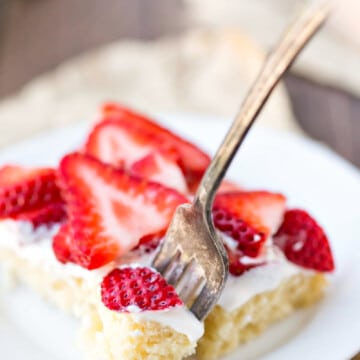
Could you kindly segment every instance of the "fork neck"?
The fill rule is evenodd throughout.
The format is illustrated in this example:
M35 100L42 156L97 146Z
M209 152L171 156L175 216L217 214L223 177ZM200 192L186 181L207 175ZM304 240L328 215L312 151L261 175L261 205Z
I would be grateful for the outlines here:
M253 112L246 111L246 115L242 112L241 120L237 118L232 125L205 173L197 190L194 200L194 204L201 207L208 215L211 211L216 192L231 162L236 153L238 148L244 139L249 129L251 124L255 117ZM246 121L244 121L244 117L247 117Z
M232 160L250 128L276 84L304 46L319 28L327 17L331 8L331 2L326 1L322 1L312 6L300 16L298 20L292 25L276 47L269 55L263 67L243 103L231 127L202 179L194 199L194 205L199 206L209 217L211 210L215 194Z

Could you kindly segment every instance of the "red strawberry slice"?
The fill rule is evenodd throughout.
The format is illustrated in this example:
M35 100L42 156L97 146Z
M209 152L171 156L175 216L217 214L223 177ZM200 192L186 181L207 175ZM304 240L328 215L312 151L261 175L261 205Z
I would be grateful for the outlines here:
M237 217L256 230L263 233L267 236L275 232L282 220L285 210L286 198L281 194L264 191L241 191L237 192L220 194L215 198L214 208L220 208Z
M142 254L147 253L149 253L156 249L159 245L165 234L163 233L160 233L156 234L152 234L141 238L138 244L134 249L134 251L138 251Z
M284 214L286 201L283 195L262 191L242 191L240 192L226 193L217 195L215 199L213 210L213 217L215 226L220 230L232 238L238 243L237 248L245 253L245 255L254 257L258 256L267 238L278 226Z
M145 178L172 188L182 193L186 193L188 192L186 183L180 168L174 161L173 157L169 157L161 153L157 152L153 152L140 160L134 163L131 167L131 173L140 177Z
M103 266L137 246L141 238L152 235L157 236L164 234L177 206L188 200L176 191L131 175L121 169L116 169L97 160L87 155L72 154L67 156L61 161L59 174L67 205L67 210L72 234L71 247L76 255L76 263L88 269L93 269Z
M24 212L14 215L11 217L17 220L28 221L32 223L34 228L36 228L42 225L50 225L64 221L66 218L66 214L65 207L64 203L56 203L52 204L48 204L42 207Z
M209 156L191 143L174 134L145 116L130 110L129 109L118 104L110 103L103 106L103 118L106 120L114 120L124 125L121 126L132 126L152 134L152 143L157 150L160 143L163 147L175 149L178 152L180 160L180 166L184 174L189 187L191 191L195 191L201 178L210 162Z
M225 244L225 249L226 249L229 261L229 272L234 276L239 276L243 274L245 272L255 267L259 266L264 265L264 261L252 262L246 261L245 258L244 254L241 250L235 249L231 249L226 245Z
M215 227L233 240L224 240L229 259L229 272L237 277L250 268L261 265L261 262L246 261L245 257L257 258L262 253L266 240L273 230L275 225L281 221L285 208L285 198L279 194L275 194L263 191L253 191L249 192L244 191L238 192L219 194L215 200L213 210L213 218Z
M4 218L37 209L48 204L59 203L62 201L60 191L56 184L57 175L55 169L45 168L41 168L29 169L18 166L9 165L0 169L0 217Z
M135 162L157 149L165 151L170 151L171 149L166 147L162 142L154 143L152 133L146 130L140 129L134 124L112 120L109 120L98 123L90 134L85 145L85 153L97 158L106 163L119 167L123 165L128 167Z
M70 226L71 225L67 222L60 226L58 233L53 237L52 247L55 255L59 262L64 264L68 262L74 262L75 258L74 249L72 249L72 236Z
M275 244L282 249L286 257L291 261L300 266L311 269L324 272L329 272L334 270L334 261L327 237L323 230L315 220L305 211L297 209L289 210L285 213L284 220L274 237Z
M129 312L136 307L138 311L156 311L170 309L179 306L183 306L183 302L176 293L174 288L166 282L166 280L158 273L146 267L126 267L112 270L103 280L101 286L101 290L102 300L105 306L112 310L122 312Z
M257 228L247 223L237 216L233 214L226 209L218 207L213 207L213 218L215 227L223 233L232 238L235 241L230 245L229 243L229 250L240 250L241 254L246 256L255 257L259 256L262 250L268 234L262 230L261 225Z
M130 122L137 125L137 127L142 127L153 132L167 132L176 137L178 136L173 134L168 130L163 128L154 120L146 116L118 103L112 103L111 102L103 104L101 111L104 119L109 119L117 121L121 121Z

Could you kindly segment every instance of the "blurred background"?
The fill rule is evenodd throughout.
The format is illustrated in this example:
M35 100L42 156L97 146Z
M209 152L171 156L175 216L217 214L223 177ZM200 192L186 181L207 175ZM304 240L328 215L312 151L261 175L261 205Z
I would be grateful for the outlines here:
M304 0L229 0L223 1L205 0L0 0L0 145L5 145L28 136L34 132L88 118L98 104L107 99L121 100L149 111L193 111L231 117L260 66L267 49L275 42L285 25L304 4ZM303 133L328 144L340 154L360 167L360 41L360 23L357 18L360 11L359 0L344 0L322 32L310 45L284 81L285 88L280 88L266 111L264 124L278 128Z

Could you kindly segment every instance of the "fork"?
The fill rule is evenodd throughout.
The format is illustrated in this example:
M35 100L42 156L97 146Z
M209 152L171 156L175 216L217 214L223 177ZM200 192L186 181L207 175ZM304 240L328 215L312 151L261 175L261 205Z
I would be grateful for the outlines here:
M328 1L310 6L293 24L283 36L280 42L270 54L252 87L248 93L230 129L211 162L202 179L192 204L185 204L178 207L175 212L165 238L152 263L153 267L162 274L169 284L173 285L183 302L200 321L204 319L218 301L225 284L228 272L228 258L221 239L214 227L211 214L212 205L216 191L240 145L243 141L250 128L278 81L307 43L324 22L330 12L330 5Z

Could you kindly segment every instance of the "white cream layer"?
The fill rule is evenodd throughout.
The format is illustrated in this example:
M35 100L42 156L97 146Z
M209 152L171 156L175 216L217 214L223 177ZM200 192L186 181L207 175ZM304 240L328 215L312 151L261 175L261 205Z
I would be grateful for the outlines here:
M270 262L265 265L253 268L238 277L230 275L225 286L225 288L219 300L218 304L229 311L233 311L243 305L249 300L256 295L277 288L283 280L296 274L298 274L303 271L298 267L286 261L273 261L275 262Z
M70 277L81 278L88 282L90 286L99 286L103 278L111 269L128 264L146 266L150 266L152 256L147 254L133 254L122 258L119 262L110 264L97 270L89 271L75 264L68 264L64 265L58 262L53 253L51 246L51 239L57 230L57 225L51 228L41 227L34 231L30 223L8 220L0 221L0 246L11 249L16 252L18 256L31 261L47 269L67 282ZM311 272L301 268L287 261L281 251L277 250L268 242L266 250L261 259L255 259L256 262L266 262L266 264L249 270L239 277L231 276L230 274L218 304L230 312L241 306L257 294L277 288L283 280L295 274ZM139 321L153 320L171 327L180 333L186 334L191 341L197 341L202 335L204 331L203 324L197 320L193 314L184 307L179 307L164 311L132 311L133 318ZM247 258L248 262L254 262L253 258Z
M135 306L132 306L130 310L133 318L137 321L155 321L160 323L171 327L179 333L186 334L191 342L195 342L203 336L204 332L204 327L202 322L198 321L194 315L189 311L182 306L178 306L174 308L166 310L160 311L142 311Z
M236 277L230 274L222 294L219 300L218 304L229 311L232 311L240 307L256 295L264 292L273 290L279 286L283 280L300 273L311 275L313 271L302 268L288 261L280 249L274 246L272 238L270 236L266 242L264 252L261 256L256 258L246 257L241 258L243 263L252 264L264 264L249 270L240 276ZM237 243L232 239L222 233L222 238L230 248L236 247Z

